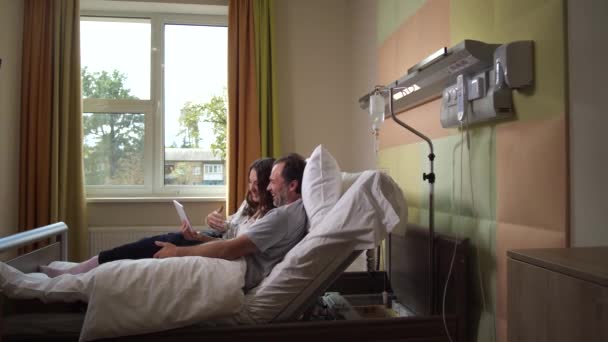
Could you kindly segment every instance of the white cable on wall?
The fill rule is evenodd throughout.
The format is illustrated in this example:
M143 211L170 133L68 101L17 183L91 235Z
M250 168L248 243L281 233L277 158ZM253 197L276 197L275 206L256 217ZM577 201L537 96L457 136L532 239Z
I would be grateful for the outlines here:
M444 329L447 336L450 342L454 342L450 334L447 324L445 306L446 305L447 291L453 268L458 245L458 240L454 240L454 246L452 256L448 273L446 279L443 292L442 305L442 317ZM461 128L460 155L460 187L459 196L460 194L459 204L457 212L457 217L460 217L462 213L462 200L463 192L462 190L463 186L462 182L463 174L463 161L464 139L464 131L462 121L461 124ZM454 194L452 191L452 212L453 210L454 198ZM453 160L453 170L454 168L454 159ZM469 145L467 142L467 146Z
M495 313L492 309L492 312L488 311L487 306L485 288L483 281L483 275L481 267L479 247L476 243L476 251L477 261L476 263L478 274L479 283L481 294L483 310L492 314L493 318L492 322L491 337L492 341L496 341L496 324ZM471 199L472 211L475 207L475 200L473 188L473 173L471 155L470 149L470 145L468 145L469 152L468 155L469 175L471 194ZM469 134L468 127L467 129L467 135Z
M481 268L481 261L479 244L475 244L477 274L478 278L483 311L486 312L491 313L493 317L491 332L491 341L496 341L496 323L494 311L490 312L487 304L485 287L483 281L483 274ZM473 172L471 155L470 132L469 128L468 117L465 115L465 120L464 131L466 135L466 138L468 154L469 182L471 199L471 212L473 213L472 217L475 217L474 213L475 209L475 199L473 187ZM463 158L461 152L461 199L462 197L462 166ZM463 129L462 124L460 129ZM463 142L461 138L461 145Z
M472 217L475 217L475 200L473 188L473 172L471 154L470 132L468 125L468 119L465 115L465 120L460 127L461 132L460 141L460 179L459 206L457 212L457 217L462 216L463 192L463 164L464 160L463 155L465 140L468 154L467 158L469 171L469 181L471 200L471 207ZM458 245L458 241L455 241L453 252L448 273L443 292L442 315L445 332L450 342L453 342L448 329L447 324L445 309L447 294L447 290L453 269ZM476 263L482 302L483 311L488 313L486 298L485 287L483 281L483 276L481 268L479 245L475 244L476 253L477 259ZM494 317L493 322L493 326L491 330L491 340L496 341L496 323ZM452 212L454 212L454 194L455 190L453 185L452 190ZM454 157L452 168L455 169L455 159ZM493 310L491 315L495 316Z

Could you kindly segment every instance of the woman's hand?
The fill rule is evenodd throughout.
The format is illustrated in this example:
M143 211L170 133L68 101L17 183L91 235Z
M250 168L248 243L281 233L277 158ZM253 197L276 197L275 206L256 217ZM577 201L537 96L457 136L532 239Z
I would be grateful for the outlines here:
M207 216L206 221L209 227L223 233L226 230L225 225L225 221L226 219L223 213L217 211L213 211Z
M186 240L199 240L199 238L198 233L191 228L187 223L183 222L181 227L180 229L181 233Z

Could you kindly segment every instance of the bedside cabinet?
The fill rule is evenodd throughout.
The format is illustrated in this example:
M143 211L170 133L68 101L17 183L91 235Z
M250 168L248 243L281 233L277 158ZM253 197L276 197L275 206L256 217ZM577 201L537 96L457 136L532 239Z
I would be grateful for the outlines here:
M535 249L508 251L508 342L575 342L608 341L608 247L583 247L579 248Z

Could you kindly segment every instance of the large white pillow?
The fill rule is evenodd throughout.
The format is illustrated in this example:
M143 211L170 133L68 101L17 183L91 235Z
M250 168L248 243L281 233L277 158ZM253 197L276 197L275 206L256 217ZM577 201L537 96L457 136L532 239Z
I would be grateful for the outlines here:
M313 230L340 198L342 187L341 173L338 164L332 155L321 145L315 148L308 160L303 174L302 189L302 198L304 206L306 210L310 225L310 229Z
M304 237L285 257L258 286L246 295L243 309L236 318L238 322L248 324L257 324L289 318L295 309L308 300L312 292L344 263L354 250L360 250L374 248L394 229L407 223L407 205L401 189L388 175L375 171L364 171L314 230Z

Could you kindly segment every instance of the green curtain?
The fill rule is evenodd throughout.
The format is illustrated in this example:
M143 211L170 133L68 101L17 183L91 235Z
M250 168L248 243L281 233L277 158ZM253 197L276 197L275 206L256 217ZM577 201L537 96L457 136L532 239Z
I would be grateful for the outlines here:
M258 87L260 122L261 144L261 150L262 156L281 157L278 103L276 74L274 64L276 60L274 44L275 40L274 33L274 0L256 0L254 10L255 39L256 61L256 78Z
M68 225L69 247L70 260L81 260L88 257L88 236L86 216L86 200L84 188L82 108L81 103L80 52L80 11L79 0L54 0L54 47L53 92L51 158L51 222L62 221Z

